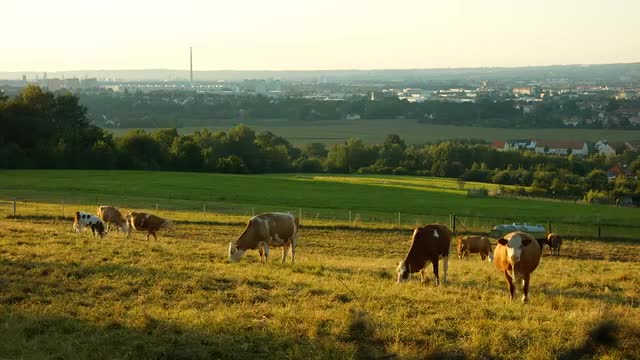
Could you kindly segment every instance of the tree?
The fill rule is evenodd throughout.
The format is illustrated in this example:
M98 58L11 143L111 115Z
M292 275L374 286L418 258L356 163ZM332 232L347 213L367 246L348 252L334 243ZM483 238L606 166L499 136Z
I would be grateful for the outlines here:
M306 144L303 151L303 155L304 155L310 158L324 158L326 157L328 152L325 144L314 142L315 143L310 143Z
M604 171L599 169L595 169L588 173L585 178L585 182L586 190L605 191L609 189L609 181L607 175Z

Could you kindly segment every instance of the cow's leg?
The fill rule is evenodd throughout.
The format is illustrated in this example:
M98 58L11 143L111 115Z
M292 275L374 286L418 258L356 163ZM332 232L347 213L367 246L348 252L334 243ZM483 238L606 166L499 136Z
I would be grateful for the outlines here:
M262 243L258 245L258 247L261 259L261 262L264 263L268 262L269 251L269 247L267 242L262 242Z
M425 282L427 280L427 276L426 273L427 269L425 265L425 267L419 271L421 278L421 282Z
M439 275L438 270L438 257L436 257L432 259L433 268L433 272L435 277L435 282L436 286L440 285Z
M445 256L443 259L443 268L444 272L443 279L443 283L447 283L448 264L449 260L449 256Z
M297 244L297 234L293 236L291 243L291 263L294 264L295 256L295 251Z
M282 264L285 264L286 262L286 258L289 251L290 245L290 243L288 242L286 243L284 243L282 247L282 261L281 259Z
M510 300L513 300L515 296L516 291L515 286L513 282L513 279L511 275L508 270L505 270L504 273L505 277L507 281L508 286L510 295Z
M523 295L522 299L523 303L527 303L528 301L529 284L530 280L530 273L526 273L528 274L525 274L522 280L523 286Z

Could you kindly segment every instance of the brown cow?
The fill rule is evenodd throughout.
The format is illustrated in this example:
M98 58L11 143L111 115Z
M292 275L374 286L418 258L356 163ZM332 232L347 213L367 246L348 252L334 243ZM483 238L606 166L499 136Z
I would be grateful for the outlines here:
M491 244L489 238L481 236L469 235L471 236L462 236L458 237L457 242L457 251L459 259L466 257L470 253L479 253L483 261L488 257L488 261L492 261L493 257Z
M550 248L550 252L552 256L555 255L559 256L560 254L560 250L563 241L560 235L555 233L549 233L547 236L547 244L548 244Z
M99 206L97 210L98 217L105 223L108 231L110 224L114 225L121 231L128 233L128 222L122 214L118 209L112 206Z
M516 287L514 283L522 280L523 288L523 296L522 301L526 303L528 299L530 276L539 264L541 256L541 250L538 241L532 236L526 233L516 231L505 235L503 238L499 239L494 251L494 261L496 268L504 274L508 284L511 301L516 297Z
M232 262L238 262L247 249L258 249L262 263L268 261L269 251L269 246L278 247L282 246L282 263L285 263L287 254L290 247L291 251L291 262L294 263L295 257L295 250L297 242L299 225L299 219L290 213L265 213L254 216L249 221L245 229L238 239L229 243L229 260Z
M452 235L451 231L445 226L440 224L431 224L414 229L411 246L404 260L400 262L397 268L397 283L408 280L413 272L420 272L422 282L426 281L426 266L428 261L432 262L436 285L440 284L438 269L438 261L441 256L444 261L444 270L443 283L447 283L448 259Z
M157 240L156 232L161 229L165 228L172 223L168 220L164 219L154 215L140 212L129 212L125 217L127 221L128 225L128 237L132 236L131 235L132 229L140 231L147 231L147 240L149 240L149 235L153 235L155 240Z

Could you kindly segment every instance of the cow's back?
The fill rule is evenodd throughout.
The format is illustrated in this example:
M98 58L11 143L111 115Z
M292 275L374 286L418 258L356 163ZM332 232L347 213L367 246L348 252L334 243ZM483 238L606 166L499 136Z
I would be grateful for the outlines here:
M525 236L531 239L529 245L523 246L519 266L517 266L518 270L529 273L533 272L539 264L542 254L542 250L538 243L534 237L530 235L525 233L521 233L521 236Z
M280 242L281 241L284 243L292 239L297 232L297 219L292 215L288 214L274 213L270 213L266 220L268 224L269 237L270 237L272 241Z
M124 218L123 217L120 211L114 207L112 206L99 206L97 212L99 217L104 221L111 222L115 222L120 221Z
M449 254L452 234L449 229L442 225L438 224L431 224L414 230L414 239L412 243L411 251L418 255L426 258L430 258L436 256L448 256Z
M149 227L157 227L159 228L164 221L163 219L157 216L150 214L145 213L141 213L131 212L130 215L130 222L134 229L139 230L146 230L151 228Z

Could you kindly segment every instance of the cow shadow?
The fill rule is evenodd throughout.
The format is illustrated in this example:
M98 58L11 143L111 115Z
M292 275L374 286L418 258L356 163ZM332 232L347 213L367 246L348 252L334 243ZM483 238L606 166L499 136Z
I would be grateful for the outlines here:
M595 300L610 304L629 306L633 308L640 308L640 303L634 302L630 299L620 294L613 292L608 293L596 292L592 290L587 290L583 291L574 289L541 288L540 291L548 296L554 296L587 300Z
M228 329L219 329L188 327L170 321L158 319L143 313L130 324L117 320L108 321L106 325L99 325L64 315L53 315L37 316L32 314L15 312L0 316L3 326L0 330L0 347L4 358L58 358L107 359L111 358L126 359L278 359L287 358L306 358L301 349L316 349L322 353L338 355L345 350L336 343L297 334L277 333L270 329L267 321L256 321L249 326L241 327L230 325Z

